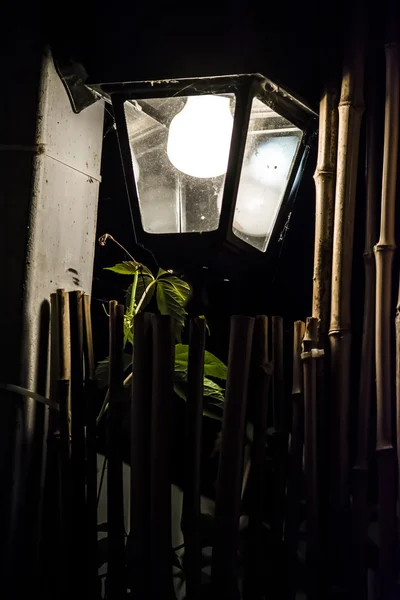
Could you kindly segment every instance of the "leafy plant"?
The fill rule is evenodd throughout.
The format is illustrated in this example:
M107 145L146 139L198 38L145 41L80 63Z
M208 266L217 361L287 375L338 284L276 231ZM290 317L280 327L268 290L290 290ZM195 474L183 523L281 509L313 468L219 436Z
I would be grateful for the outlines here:
M191 294L191 288L189 284L169 270L159 269L156 276L147 266L140 263L130 256L131 260L121 262L105 269L120 275L131 277L132 281L127 289L125 298L124 333L124 345L134 344L134 319L137 314L142 311L154 300L157 309L160 314L171 316L175 323L175 331L177 343L175 347L175 360L174 383L175 392L182 398L186 400L188 361L189 347L181 343L181 336L187 315L186 306ZM210 352L206 351L204 367L204 403L203 414L214 419L222 419L224 396L224 389L223 384L227 376L227 366ZM109 361L108 357L97 364L96 377L99 387L104 389L108 384L108 365ZM126 352L124 356L124 365L126 374L125 385L130 385L132 378L132 353ZM109 238L113 241L129 255L123 247L109 234L105 234L99 241L103 246ZM108 391L97 421L100 421L108 407Z

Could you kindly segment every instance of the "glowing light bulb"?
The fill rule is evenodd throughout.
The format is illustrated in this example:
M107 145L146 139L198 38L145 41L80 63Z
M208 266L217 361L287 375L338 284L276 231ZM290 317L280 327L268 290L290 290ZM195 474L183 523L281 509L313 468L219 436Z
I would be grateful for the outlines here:
M167 153L170 161L179 171L196 178L210 178L219 176L226 173L229 155L233 124L233 120L230 110L230 102L229 98L207 95L189 97L182 111L173 118L170 125L167 149Z

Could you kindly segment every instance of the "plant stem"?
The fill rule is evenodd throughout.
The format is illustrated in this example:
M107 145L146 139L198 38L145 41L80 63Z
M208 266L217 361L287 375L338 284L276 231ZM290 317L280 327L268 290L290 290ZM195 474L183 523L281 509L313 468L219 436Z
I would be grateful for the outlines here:
M96 420L96 425L98 426L101 420L108 408L109 398L109 392L108 389L103 403L98 416ZM132 372L127 375L123 382L124 388L128 384L131 379L132 379L133 374Z
M135 315L136 314L135 309L135 301L138 282L139 272L139 268L135 273L132 285L130 301L129 308L129 314Z
M98 241L99 241L100 245L105 246L108 239L109 239L115 243L119 248L123 250L123 252L127 254L130 259L136 264L138 264L138 263L134 258L127 250L124 246L123 246L111 235L107 233L100 237Z
M152 286L153 285L157 282L157 279L153 279L148 285L145 290L136 308L136 314L138 313L141 307L148 292Z

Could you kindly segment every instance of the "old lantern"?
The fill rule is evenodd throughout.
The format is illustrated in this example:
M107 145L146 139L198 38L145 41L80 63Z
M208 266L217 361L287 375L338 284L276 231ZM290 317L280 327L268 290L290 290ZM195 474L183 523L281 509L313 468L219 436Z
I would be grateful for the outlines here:
M260 74L108 84L100 86L112 99L125 178L135 224L137 241L161 256L169 256L172 248L175 256L180 254L195 259L211 252L223 245L242 252L265 253L287 219L304 167L316 127L316 115L307 106Z

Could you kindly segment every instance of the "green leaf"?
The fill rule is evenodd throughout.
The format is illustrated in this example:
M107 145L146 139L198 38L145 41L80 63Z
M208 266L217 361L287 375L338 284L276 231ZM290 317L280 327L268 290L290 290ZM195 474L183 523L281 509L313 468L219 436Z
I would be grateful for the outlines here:
M205 320L206 322L206 329L208 333L209 337L211 334L211 333L206 317L203 315L199 315L198 318L201 319Z
M223 417L223 413L219 411L214 410L213 408L207 407L203 409L203 416L205 416L214 420L222 421Z
M191 289L188 283L169 273L160 269L157 278L157 288L156 293L158 310L164 315L170 315L176 322L178 330L178 337L181 328L183 327L187 314L185 307L191 293Z
M141 299L146 289L151 282L155 279L153 275L150 270L146 266L142 266L140 270L138 280L136 292L135 304L137 305ZM156 285L152 285L147 292L142 304L140 310L143 310L148 304L151 300L154 294ZM131 297L132 283L127 289L125 298L126 302L126 306L129 306Z
M213 398L221 402L224 402L224 390L220 385L204 376L204 396Z
M117 264L112 267L108 267L104 270L109 270L116 273L124 275L131 275L135 274L139 267L140 267L144 268L139 263L131 261L125 261Z
M109 356L107 358L99 362L96 369L96 374L95 372L98 387L101 389L108 386L109 372ZM124 367L124 372L132 363L132 355L130 354L124 353L123 357Z
M223 409L224 405L223 400L223 389L216 383L217 389L213 387L211 388L207 385L207 381L205 378L205 390L203 402L203 415L213 419L221 421L223 416ZM174 380L174 391L179 397L186 401L187 397L187 385L186 381L180 381Z
M175 381L174 384L174 390L177 395L181 398L186 401L187 394L186 393L186 387L185 382L179 381Z
M210 352L206 351L205 353L204 366L204 374L208 377L214 377L225 381L227 377L227 367L223 362ZM189 345L177 344L175 347L175 372L187 373Z

